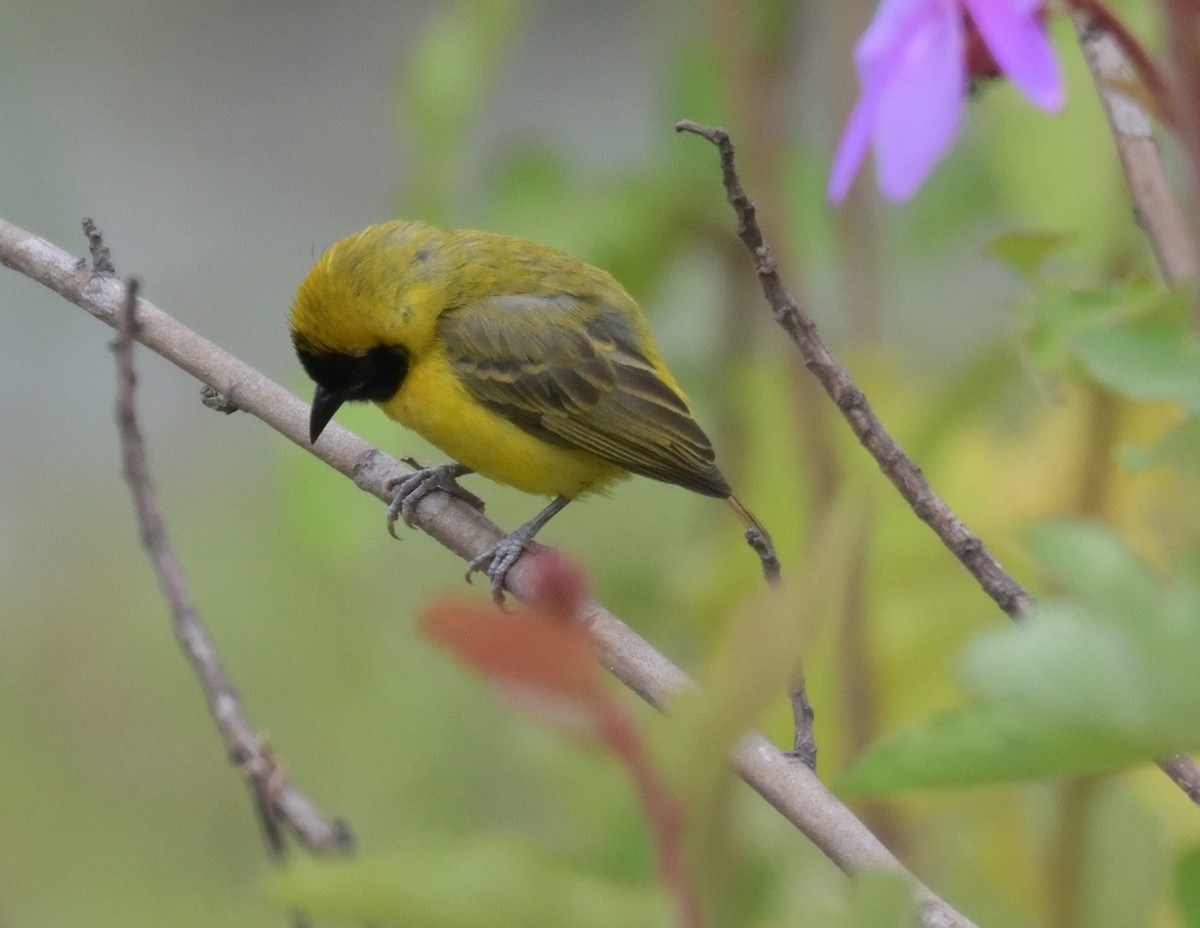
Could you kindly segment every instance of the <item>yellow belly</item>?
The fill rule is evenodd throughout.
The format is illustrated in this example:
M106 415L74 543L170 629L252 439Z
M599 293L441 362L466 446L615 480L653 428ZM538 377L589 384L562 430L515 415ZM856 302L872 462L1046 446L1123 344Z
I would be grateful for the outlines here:
M573 498L585 492L600 491L613 482L629 476L628 472L587 452L557 447L534 437L474 400L443 358L434 354L417 361L409 370L401 390L391 400L378 404L389 417L412 429L456 461L493 480L533 494Z

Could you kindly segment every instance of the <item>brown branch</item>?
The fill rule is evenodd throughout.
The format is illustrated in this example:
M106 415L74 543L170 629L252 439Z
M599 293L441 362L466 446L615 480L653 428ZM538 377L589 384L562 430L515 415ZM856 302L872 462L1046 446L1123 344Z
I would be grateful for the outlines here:
M840 410L858 439L921 520L928 524L947 547L977 580L983 589L1013 620L1027 617L1034 599L995 559L984 545L933 490L918 467L898 446L878 420L862 392L823 344L813 321L801 309L778 274L772 252L757 223L755 207L742 186L735 164L735 149L726 131L684 120L676 124L676 131L698 134L718 148L726 197L737 215L739 236L752 257L762 290L777 322L792 338L808 367ZM1200 765L1181 755L1158 762L1160 767L1195 803L1200 804L1197 787L1200 782Z
M1113 17L1099 18L1092 4L1075 4L1071 16L1080 45L1108 119L1139 222L1151 247L1163 278L1171 284L1195 277L1196 247L1186 220L1167 179L1150 116L1131 90L1134 85L1135 72L1128 56L1130 47L1138 47L1126 33L1113 34ZM1160 99L1167 99L1158 77L1156 85L1146 89ZM1147 81L1144 65L1139 71Z
M1157 761L1158 765L1185 793L1195 804L1200 805L1200 767L1192 757L1181 754Z
M213 642L198 614L181 565L169 541L148 468L143 437L135 416L134 397L136 381L133 364L133 341L141 336L138 314L137 281L130 280L115 319L119 333L113 345L117 369L116 416L119 432L124 476L131 490L143 545L149 555L172 616L175 634L202 688L230 758L246 779L272 857L282 858L285 849L279 822L285 823L307 846L321 850L345 850L351 846L350 834L341 822L326 819L309 799L290 783L278 762L245 718L237 694L223 671ZM96 279L104 279L119 287L94 226L88 232L93 254L105 256L97 262Z
M684 120L675 125L677 131L695 133L713 143L719 151L726 195L738 218L737 233L752 256L760 285L776 320L794 341L808 368L820 382L857 437L920 519L930 526L947 547L958 558L1005 613L1017 619L1027 613L1032 601L1026 590L1003 569L987 549L932 489L918 467L908 458L879 422L864 395L822 342L813 321L801 309L780 278L770 246L766 244L756 219L756 208L743 189L734 162L734 147L726 131Z
M388 503L387 482L413 471L336 424L330 424L317 447L308 442L309 406L229 353L195 333L143 299L138 303L138 341L207 384L233 403L346 476L364 491ZM926 928L968 928L973 924L916 879L843 804L832 795L810 769L781 751L758 733L746 734L733 752L732 763L738 775L845 872L884 868L909 881ZM0 263L50 288L109 326L115 326L125 289L114 278L94 275L64 251L0 219ZM598 647L601 663L629 688L657 707L693 684L684 673L613 614L590 600L581 617ZM431 493L417 504L415 525L466 560L490 547L502 535L499 529L468 505L441 493ZM509 574L509 589L523 600L531 590L526 560L519 560Z

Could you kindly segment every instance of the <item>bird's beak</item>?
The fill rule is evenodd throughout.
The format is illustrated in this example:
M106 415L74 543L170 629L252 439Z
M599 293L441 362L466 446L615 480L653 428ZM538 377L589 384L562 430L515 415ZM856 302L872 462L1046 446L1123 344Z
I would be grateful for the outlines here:
M314 444L334 415L346 399L346 391L332 391L318 383L313 397L310 420L310 440Z

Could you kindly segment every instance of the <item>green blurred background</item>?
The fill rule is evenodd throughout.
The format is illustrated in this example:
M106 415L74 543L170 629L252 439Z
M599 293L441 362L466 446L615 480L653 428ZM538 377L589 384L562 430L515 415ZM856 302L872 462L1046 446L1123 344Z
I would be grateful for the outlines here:
M285 317L295 285L329 242L362 226L398 215L533 237L612 270L637 296L740 494L771 529L796 587L796 622L804 622L823 773L833 780L866 741L959 700L953 656L971 634L1006 620L901 503L816 391L754 289L708 143L671 131L681 117L727 126L739 144L743 175L793 286L894 432L950 503L1024 581L1038 581L1019 545L1020 527L1047 513L1103 516L1151 558L1165 559L1195 528L1163 474L1122 475L1113 449L1162 434L1175 410L1128 405L1041 368L1021 346L1023 281L985 254L996 234L1031 228L1070 236L1057 268L1064 277L1108 278L1148 265L1098 107L1069 32L1055 31L1070 89L1067 112L1047 119L1003 85L982 89L957 149L911 205L883 205L865 173L852 200L835 215L823 203L826 164L855 91L849 49L873 10L867 2L455 2L237 3L6 1L0 39L0 216L81 254L80 217L97 220L121 273L139 276L146 298L303 396L309 388L287 342ZM0 290L0 926L282 924L262 892L267 866L248 803L175 644L118 475L108 330L31 282L3 271ZM247 711L319 806L346 817L364 851L383 851L426 834L510 833L615 879L648 880L653 868L642 825L619 768L494 705L485 688L416 634L420 605L445 592L465 593L457 560L419 533L387 538L380 505L250 418L209 413L188 376L142 351L138 400L170 532ZM1173 924L1163 891L1172 850L1200 837L1196 811L1154 770L1079 787L1057 784L973 790L858 808L921 877L980 922L1044 925L1071 904L1095 925ZM544 536L585 563L598 597L678 662L699 674L729 617L759 586L756 564L724 506L638 479L559 516ZM731 788L722 856L721 916L726 923L774 925L836 905L846 886L839 872L745 788ZM435 461L437 453L366 408L338 418L393 453ZM501 526L526 520L540 501L474 480ZM819 578L805 572L836 522L839 546ZM782 699L762 727L786 746L791 725ZM1150 6L1128 8L1135 30L1155 35ZM1056 880L1056 861L1078 854L1078 880ZM1112 874L1137 875L1143 894L1113 891ZM628 698L651 731L660 722Z

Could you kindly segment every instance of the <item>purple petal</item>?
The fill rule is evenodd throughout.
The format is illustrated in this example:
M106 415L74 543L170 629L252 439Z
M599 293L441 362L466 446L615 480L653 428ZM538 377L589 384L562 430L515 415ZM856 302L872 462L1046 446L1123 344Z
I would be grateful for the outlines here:
M839 203L849 189L874 137L878 177L884 193L893 198L911 197L958 131L963 94L966 87L965 65L962 61L962 14L957 0L884 0L854 49L854 59L863 88L835 152L827 193L829 202Z
M920 22L911 29L903 46L897 49L874 107L873 132L877 169L881 191L890 199L899 200L912 196L952 143L960 126L967 81L961 11L956 1L938 0L924 5Z
M1043 23L1037 15L1041 0L962 0L1001 70L1036 104L1046 110L1057 110L1063 105L1064 93L1054 53Z
M862 82L866 84L876 63L891 56L895 49L905 43L915 23L919 22L925 9L940 0L882 0L871 22L855 45L854 57Z
M869 146L871 130L877 105L878 93L872 94L869 88L864 90L851 113L835 153L827 189L827 201L837 205L843 200L862 164Z
M931 0L882 0L871 23L856 43L854 55L862 89L841 136L834 157L827 189L827 201L836 204L843 199L861 166L870 143L881 96L885 91L899 54Z

